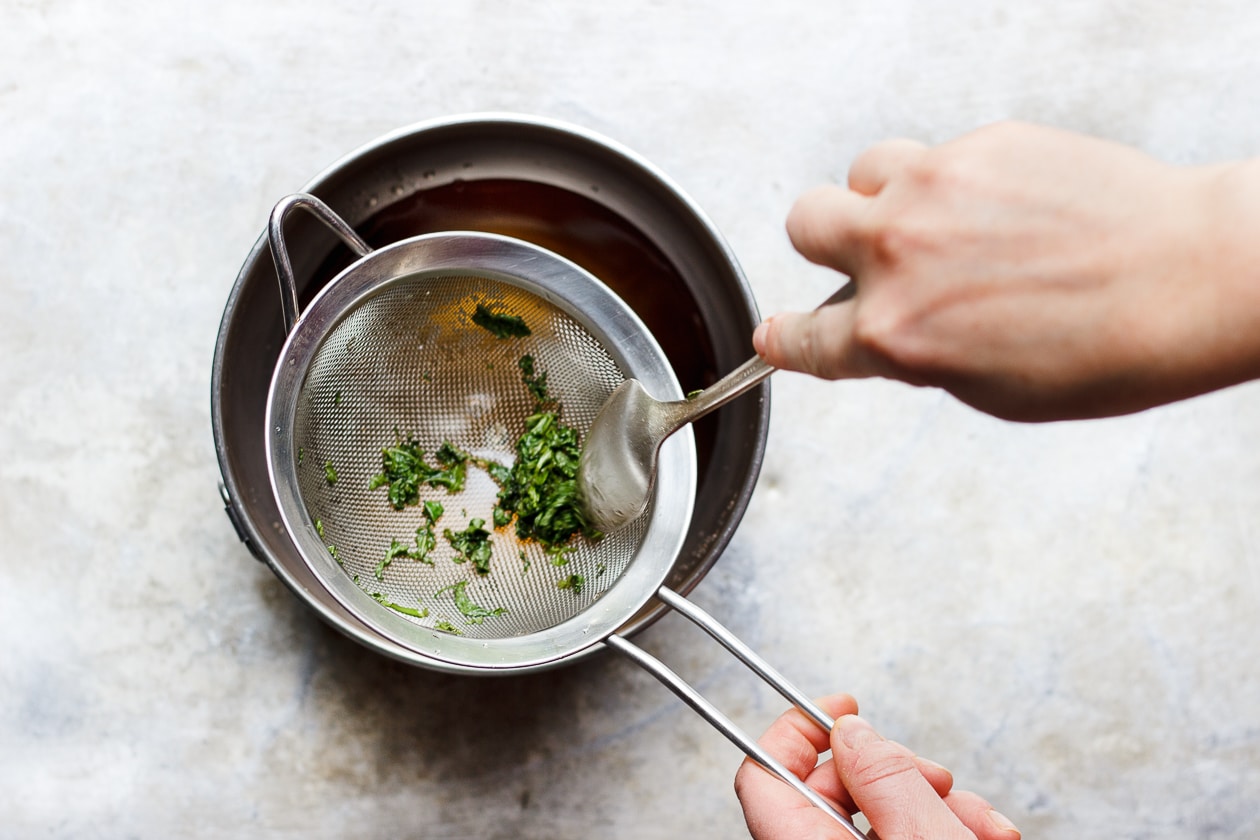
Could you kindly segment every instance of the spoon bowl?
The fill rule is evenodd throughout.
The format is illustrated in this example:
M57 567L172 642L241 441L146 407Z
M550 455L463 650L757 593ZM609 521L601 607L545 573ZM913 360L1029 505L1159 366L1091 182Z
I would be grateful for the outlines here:
M658 450L663 441L679 428L700 418L753 388L776 370L758 356L754 356L710 387L683 400L663 402L651 396L637 380L627 379L616 388L599 411L589 431L581 453L577 478L577 490L587 522L606 534L615 531L635 520L647 507L656 475ZM856 285L850 281L817 308L851 299L856 291Z

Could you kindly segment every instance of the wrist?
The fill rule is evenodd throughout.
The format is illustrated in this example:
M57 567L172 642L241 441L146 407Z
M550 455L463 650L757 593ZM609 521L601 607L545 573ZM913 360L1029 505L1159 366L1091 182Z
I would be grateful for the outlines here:
M1112 410L1134 410L1190 397L1260 377L1260 160L1204 167L1179 167L1157 164L1141 175L1147 189L1132 192L1128 221L1116 230L1110 268L1119 279L1110 328L1111 348L1105 355L1118 378L1108 383Z
M1203 288L1210 303L1208 327L1199 338L1213 348L1213 365L1219 381L1211 387L1221 387L1260 377L1260 162L1260 158L1189 171L1201 180L1198 202L1197 247L1191 248L1192 261L1187 274L1197 286Z

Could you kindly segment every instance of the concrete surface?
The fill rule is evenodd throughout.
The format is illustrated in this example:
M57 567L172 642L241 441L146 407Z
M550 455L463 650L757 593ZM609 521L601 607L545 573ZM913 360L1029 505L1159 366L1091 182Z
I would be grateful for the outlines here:
M220 509L207 399L215 333L228 291L273 202L349 150L391 129L432 116L505 109L556 117L605 133L653 160L690 192L731 240L765 311L814 305L835 281L793 254L781 226L794 195L819 182L840 179L860 149L891 134L938 142L994 119L1018 117L1101 134L1185 164L1260 154L1260 15L1252 2L904 0L709 2L121 3L0 1L0 566L0 838L161 837L663 838L744 836L730 782L741 755L646 675L611 657L539 677L489 681L436 675L384 660L327 629L242 548ZM937 393L877 382L825 384L786 374L775 379L772 433L760 486L735 540L695 597L811 693L850 690L877 727L954 769L958 785L984 793L1032 837L1241 838L1260 834L1260 528L1260 385L1250 385L1122 420L1029 427L992 421ZM641 637L744 725L759 733L784 705L683 621L670 616Z

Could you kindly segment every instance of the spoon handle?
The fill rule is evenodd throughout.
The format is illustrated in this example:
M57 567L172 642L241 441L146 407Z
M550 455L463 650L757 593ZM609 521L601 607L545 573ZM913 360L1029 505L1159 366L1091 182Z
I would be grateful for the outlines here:
M776 370L759 356L754 356L709 387L689 399L669 403L668 421L665 425L667 434L710 413L756 386ZM851 280L816 308L820 309L829 305L851 299L856 294L856 283Z
M708 388L688 399L668 403L669 413L668 432L694 421L729 402L757 385L776 370L758 356L754 356Z

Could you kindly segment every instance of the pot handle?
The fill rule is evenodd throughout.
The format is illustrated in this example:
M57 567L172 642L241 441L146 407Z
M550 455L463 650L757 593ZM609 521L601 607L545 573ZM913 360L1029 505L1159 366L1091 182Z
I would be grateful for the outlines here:
M321 200L308 193L294 193L278 201L271 214L268 226L269 242L279 281L285 335L290 333L300 316L295 278L283 230L284 221L293 210L299 208L306 210L333 231L360 257L365 257L374 250L348 224Z
M849 817L835 807L786 768L701 694L666 665L622 636L613 634L604 641L607 645L630 659L653 675L753 760L798 791L811 803L832 817L856 840L868 840L867 836L855 826ZM663 586L655 593L659 599L700 627L827 732L833 728L834 722L828 715L763 659L709 614L669 588Z

